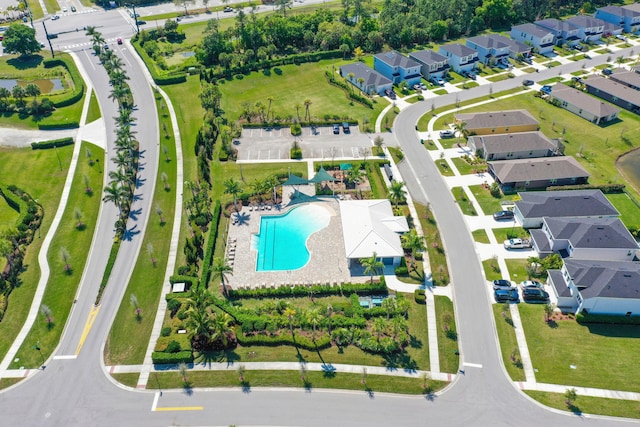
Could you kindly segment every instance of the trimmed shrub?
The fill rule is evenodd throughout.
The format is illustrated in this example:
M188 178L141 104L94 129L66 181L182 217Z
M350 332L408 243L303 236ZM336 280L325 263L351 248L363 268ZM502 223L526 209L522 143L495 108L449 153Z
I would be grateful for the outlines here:
M423 289L416 289L414 292L414 299L416 303L421 304L426 304L426 299L425 290Z
M171 335L172 329L171 327L163 327L161 331L161 336L163 337L167 337Z
M408 268L405 266L399 266L395 268L395 274L398 275L407 275L408 273Z
M170 341L165 350L166 353L177 353L181 351L181 347L179 343L177 341L173 340L171 341Z
M610 324L633 325L640 325L640 316L609 315L591 314L587 314L581 313L576 316L576 321L580 324Z
M155 62L148 54L145 49L141 47L140 42L136 40L132 44L139 55L140 55L148 69L151 76L156 84L161 85L166 85L182 83L186 81L186 73L174 74L166 74L161 73L157 70Z
M349 296L353 294L387 294L387 288L383 277L381 277L380 282L357 284L346 283L341 286L331 286L326 284L320 285L307 286L297 285L292 287L288 286L282 286L274 288L237 289L229 289L229 299L252 298L276 298L299 297L307 296L311 293L317 297L341 294L345 296Z
M152 360L154 364L170 364L189 363L193 362L193 356L191 351L180 351L176 353L156 352L152 352Z
M612 193L619 193L624 192L625 184L606 184L600 185L584 184L582 185L577 185L555 186L551 186L546 188L547 191L571 190L590 189L600 189L603 193L607 194Z
M70 75L74 84L74 89L72 93L58 96L55 95L50 97L51 101L56 108L59 108L71 105L81 100L84 95L85 89L84 81L73 61L65 57L61 57L53 59L46 59L42 62L45 68L52 68L58 66L64 67Z
M211 269L211 264L214 252L218 229L218 224L221 212L221 205L219 200L217 200L214 208L208 241L204 255L202 267L202 272L200 277L199 286L202 290L208 286Z
M284 345L295 346L306 350L313 351L317 349L325 349L331 347L331 341L329 336L323 335L317 338L316 339L315 343L310 339L304 336L296 335L294 340L289 333L282 335L273 337L265 335L259 335L246 336L241 330L236 330L236 336L239 344L246 346L254 345L259 346L279 346Z
M56 147L61 147L74 144L74 139L71 137L62 138L53 140L37 142L32 143L31 146L33 150L40 149L50 149Z
M185 282L188 286L186 287L190 288L196 285L198 281L199 280L195 277L183 275L172 275L174 276L170 276L169 280L171 284ZM166 296L167 300L173 298L173 294L169 294Z
M37 128L40 130L48 130L67 129L71 129L78 128L80 124L76 121L63 121L59 122L39 123Z

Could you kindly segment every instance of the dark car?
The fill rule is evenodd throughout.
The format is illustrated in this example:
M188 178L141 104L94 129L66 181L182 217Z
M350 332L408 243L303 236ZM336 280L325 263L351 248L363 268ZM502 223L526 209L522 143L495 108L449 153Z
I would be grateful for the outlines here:
M496 289L494 292L495 301L499 303L504 302L519 302L519 296L517 290L513 289Z
M534 81L532 80L524 80L523 83L524 86L530 86L534 84Z
M118 45L122 45L123 43L123 42L122 38L117 38L117 43Z
M343 122L342 125L343 132L346 134L350 133L350 129L349 124L348 122Z
M75 12L77 11L76 7L72 5L70 8L71 12Z
M532 64L533 61L532 60L530 57L523 57L523 61L528 64Z
M580 44L578 44L574 46L575 49L579 51L581 51L585 48Z
M606 68L602 70L602 73L605 75L611 75L613 73L612 69L608 68Z
M552 92L552 87L548 85L543 85L540 90L542 93L549 94Z
M143 20L137 20L136 23L138 25L145 25L147 22Z
M340 132L340 126L338 124L334 124L333 127L333 134L339 134Z
M494 213L493 216L494 220L498 221L503 220L510 220L514 218L514 214L513 211L507 210L502 210L504 211L499 211Z
M493 283L493 287L494 291L497 290L508 290L515 289L511 281L502 279L498 279L500 280L494 280Z
M549 294L545 291L541 289L537 288L530 287L525 287L522 292L523 296L523 300L528 303L547 303L549 300Z
M443 130L445 131L440 131L439 134L441 138L453 138L455 135L453 131L449 130Z

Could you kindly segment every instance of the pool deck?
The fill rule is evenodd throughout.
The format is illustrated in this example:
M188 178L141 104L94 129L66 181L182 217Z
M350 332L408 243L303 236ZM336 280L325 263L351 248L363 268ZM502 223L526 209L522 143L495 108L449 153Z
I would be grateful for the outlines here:
M307 242L307 246L310 252L310 261L303 267L296 270L257 272L255 268L257 261L257 251L251 249L252 236L259 233L261 216L270 215L280 215L298 206L298 204L290 204L281 210L276 209L255 211L249 211L249 207L244 207L240 213L240 220L235 224L230 223L227 235L227 248L235 246L233 258L233 274L228 276L228 285L236 289L240 287L245 288L267 287L284 285L329 283L333 284L367 282L370 277L360 275L352 277L347 262L343 240L342 225L340 218L340 211L337 199L330 197L315 197L308 203L314 203L328 210L331 216L329 225L321 230L311 235Z

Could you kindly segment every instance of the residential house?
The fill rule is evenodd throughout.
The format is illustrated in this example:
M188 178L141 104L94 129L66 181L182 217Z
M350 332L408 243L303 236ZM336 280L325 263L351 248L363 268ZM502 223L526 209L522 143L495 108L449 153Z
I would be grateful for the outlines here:
M609 122L617 118L620 110L610 104L598 100L579 90L573 88L562 83L557 83L552 90L551 95L559 104L563 108L593 123L598 124ZM587 79L586 82L592 79Z
M510 46L503 42L487 36L481 35L482 36L471 37L466 40L466 46L477 51L480 62L486 65L503 64L507 65L510 52Z
M421 65L416 61L401 54L396 51L390 51L374 55L374 69L389 79L395 84L399 84L405 81L410 87L420 82L422 77L420 71Z
M622 84L628 86L637 91L640 91L640 72L628 71L623 68L617 68L612 70L612 72L609 76L608 75L609 79Z
M584 42L593 42L599 40L604 33L605 27L605 21L585 15L578 15L564 21L578 28L578 37Z
M635 257L639 247L637 242L619 218L560 218L544 217L542 228L530 231L534 249L538 252L540 259L557 252L563 258L571 257L577 259L632 261Z
M535 25L539 26L553 33L554 37L554 41L556 45L561 46L566 43L570 46L574 46L580 42L579 31L578 27L567 22L552 18L536 21L535 20Z
M608 101L620 107L624 108L637 114L640 114L640 91L628 86L600 76L595 76L583 81L588 92L592 94Z
M444 79L445 76L449 69L448 58L432 50L422 50L408 54L410 58L418 62L421 66L421 73L424 78L428 80L435 79Z
M466 113L453 115L457 124L464 122L466 125L466 129L470 135L485 135L507 133L537 131L539 127L538 121L526 110L523 109L519 110L511 110L492 112Z
M488 162L488 170L505 193L528 189L544 189L551 186L574 185L586 184L590 175L573 157L567 156L552 157L529 159L508 160L492 161Z
M448 58L449 64L454 71L458 73L469 72L473 71L477 66L478 60L478 52L466 46L456 43L454 44L444 45L439 48L439 53Z
M549 157L555 155L558 145L547 138L542 132L535 131L533 132L528 132L488 135L475 135L468 138L467 145L477 156L487 160L504 160L530 158Z
M361 62L357 62L339 67L340 75L348 80L352 84L357 87L362 91L370 95L376 93L380 95L384 94L385 90L392 88L393 82L389 79Z
M348 200L339 202L340 211L346 256L350 266L359 264L359 259L371 257L375 251L378 258L386 265L398 266L404 255L400 235L410 230L405 216L394 216L391 204L388 199L375 199L373 200Z
M518 193L518 199L515 203L514 214L518 222L526 229L542 227L544 217L561 218L616 218L620 215L617 210L599 189L587 189L585 190L572 190L529 192Z
M605 37L609 37L613 36L620 35L623 33L623 27L620 26L612 23L606 22L605 23L603 33L604 38Z
M636 316L640 314L640 262L585 260L570 259L565 259L561 270L548 270L548 284L558 300L558 307L563 310L578 313Z
M526 23L521 25L513 26L511 29L510 35L512 39L529 44L535 48L539 54L544 54L552 52L554 44L554 36L552 32L544 28L531 23Z
M638 11L618 6L611 6L602 7L597 9L594 17L602 20L622 27L625 32L632 33L640 30L640 10Z
M496 41L501 42L509 46L509 56L515 59L518 59L522 57L530 57L532 54L532 46L526 44L506 37L499 34L489 34L486 36Z

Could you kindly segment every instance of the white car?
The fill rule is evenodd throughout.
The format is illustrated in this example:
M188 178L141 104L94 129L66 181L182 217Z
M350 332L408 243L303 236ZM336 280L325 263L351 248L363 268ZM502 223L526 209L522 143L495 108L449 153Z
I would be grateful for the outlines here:
M58 15L53 15L51 18L51 20L56 20L60 19L60 16Z
M531 248L532 244L530 240L524 239L517 238L513 239L505 240L503 244L505 249L524 249Z
M63 6L62 10L63 12L67 12L67 7L65 6Z

